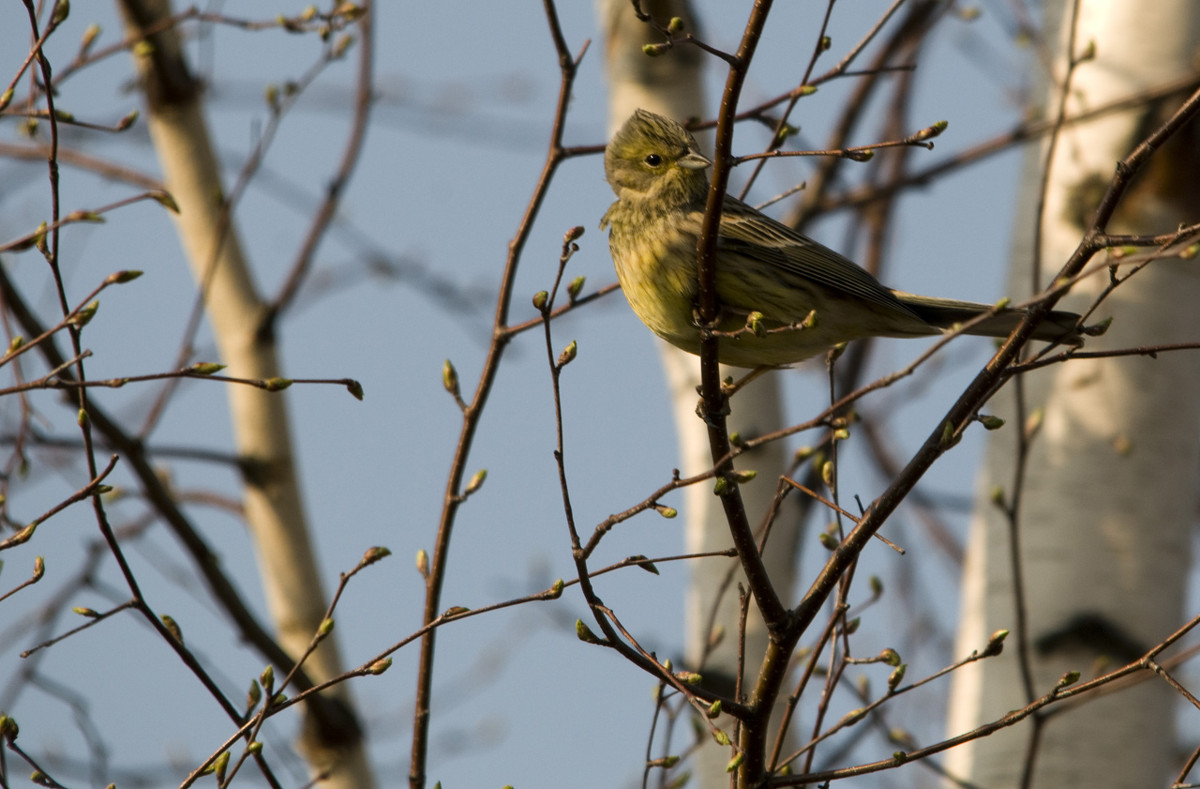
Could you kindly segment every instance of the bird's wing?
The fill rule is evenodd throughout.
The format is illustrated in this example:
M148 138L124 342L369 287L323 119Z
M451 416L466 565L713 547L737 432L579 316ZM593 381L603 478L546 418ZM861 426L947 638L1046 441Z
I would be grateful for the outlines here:
M879 307L905 314L921 321L919 316L866 271L845 257L759 212L737 199L727 196L722 211L719 247L744 256L760 260L782 273L802 278L853 298L862 299Z

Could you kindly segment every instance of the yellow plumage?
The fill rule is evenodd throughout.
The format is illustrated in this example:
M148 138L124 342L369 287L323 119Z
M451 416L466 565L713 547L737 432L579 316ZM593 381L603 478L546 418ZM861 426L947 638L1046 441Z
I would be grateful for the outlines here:
M888 289L848 259L785 226L732 197L725 196L717 245L716 293L720 311L717 331L738 334L719 339L719 358L725 364L747 367L788 365L821 353L838 343L870 336L910 337L932 335L991 310L987 305L912 295ZM610 141L605 154L606 178L618 197L602 218L601 228L610 227L610 249L622 288L635 314L657 335L688 352L699 353L700 332L694 315L697 290L696 252L708 189L708 159L701 155L693 137L678 123L639 109ZM1034 338L1078 344L1077 314L1053 311L1035 333ZM1025 313L1004 309L971 328L968 333L1006 337ZM759 333L744 330L751 312L762 313ZM801 327L812 312L816 319Z

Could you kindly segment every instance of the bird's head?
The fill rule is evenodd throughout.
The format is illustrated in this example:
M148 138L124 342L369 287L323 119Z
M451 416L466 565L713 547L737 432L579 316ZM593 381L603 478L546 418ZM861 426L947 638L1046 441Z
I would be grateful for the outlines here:
M674 207L704 200L709 185L705 170L712 162L701 154L696 140L684 127L674 121L639 108L614 136L605 150L606 178L619 198L626 200L652 200L656 206Z

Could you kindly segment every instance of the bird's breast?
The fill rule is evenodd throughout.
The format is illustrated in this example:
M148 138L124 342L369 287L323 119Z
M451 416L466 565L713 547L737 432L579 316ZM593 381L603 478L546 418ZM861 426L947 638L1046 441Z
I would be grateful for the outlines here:
M693 317L696 282L695 240L672 230L667 222L659 221L646 222L642 232L630 233L626 222L614 221L610 235L610 247L618 277L627 300L637 316L654 332L668 341L682 347L698 347L698 333Z

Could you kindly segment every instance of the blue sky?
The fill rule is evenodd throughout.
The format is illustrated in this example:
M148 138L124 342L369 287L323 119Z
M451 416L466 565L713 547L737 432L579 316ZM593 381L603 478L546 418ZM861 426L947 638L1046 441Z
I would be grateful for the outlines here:
M353 581L336 618L346 663L356 665L419 626L422 586L411 557L431 547L460 413L442 388L442 361L452 358L468 393L478 376L503 260L544 156L559 77L540 4L380 4L378 14L377 104L362 161L298 306L283 321L281 349L289 377L358 378L367 396L360 404L338 387L296 386L287 393L326 588L371 545L387 545L395 555ZM558 602L528 606L446 627L441 636L430 777L448 786L636 786L651 714L652 681L611 653L576 642L572 622L585 611L576 593ZM476 607L534 591L572 572L553 463L552 400L540 333L530 332L513 342L467 471L488 468L488 482L461 512L444 597L446 604ZM675 441L653 339L616 293L554 325L556 349L577 339L580 355L563 376L568 465L576 514L584 529L642 498L670 477ZM88 693L88 713L109 743L111 765L173 764L180 775L228 736L228 722L147 628L126 615L52 648L37 671ZM77 299L115 269L141 268L142 279L106 293L85 336L92 378L171 369L195 294L166 212L147 201L62 233L66 285ZM987 302L1001 296L1019 158L1010 152L904 199L885 282L905 290ZM263 291L277 290L345 140L354 56L328 69L287 118L236 220ZM987 5L981 20L947 22L922 61L914 124L950 120L949 131L915 161L928 164L1013 125L1022 62ZM232 181L265 123L264 86L297 78L320 54L315 37L214 27L188 45L193 64L209 79L210 120ZM612 198L598 156L564 163L526 248L512 313L514 321L535 316L529 298L552 283L563 231L577 224L587 228L567 273L588 276L588 291L615 279L598 219ZM131 549L152 604L175 617L236 698L264 661L235 642L168 535L157 528ZM863 410L888 412L897 457L916 446L989 349L985 340L956 343L935 375L869 400ZM409 647L386 675L354 683L384 786L405 783L416 650ZM3 590L13 586L38 554L50 567L43 583L0 606L2 635L73 574L96 527L80 507L48 522L34 543L4 555ZM680 651L684 567L675 563L656 576L630 570L602 587L602 594L648 646L667 656ZM747 103L792 87L808 57L822 7L779 4L744 93ZM575 2L558 9L572 50L594 39L574 88L566 143L601 144L607 120L600 43L590 4ZM189 381L176 396L153 442L229 450L225 392L217 384ZM64 83L58 106L110 124L141 104L124 86L131 73L127 56L117 56ZM13 708L26 747L82 759L86 740L63 701L27 689ZM0 238L15 238L49 216L44 163L0 161ZM952 618L955 568L928 547L900 559L885 551L867 557L875 573L917 584L916 597L944 599L938 617ZM247 598L262 609L250 547L237 518L198 502L188 507ZM13 516L35 514L85 481L62 453L38 452L31 475L11 494ZM681 523L645 514L612 533L596 563L681 552ZM65 142L153 175L158 168L141 124L122 135L66 130ZM115 41L120 27L109 5L79 3L49 49L55 63L66 63L87 23L102 24L101 46ZM235 474L226 466L175 458L164 462L179 490L237 494ZM63 167L64 208L92 208L130 195L133 188ZM978 444L974 435L922 483L923 491L969 495ZM818 146L851 86L832 84L802 103L796 115L808 142ZM887 4L871 1L836 6L829 65L868 29ZM823 404L824 383L817 368L785 373L790 416L799 421ZM23 9L11 3L0 14L0 65L10 75L27 49ZM749 3L703 3L709 40L733 48ZM53 304L42 261L27 252L3 260L46 315ZM874 497L885 483L853 446L842 472L843 500ZM135 422L158 389L148 384L95 395L106 408ZM764 200L806 176L805 161L770 164L756 196ZM104 609L123 596L108 565L98 589L78 591L66 603ZM48 433L72 436L74 412L46 394L36 400ZM877 375L903 365L925 345L885 342L873 354ZM224 6L223 12L267 20L296 7L265 2ZM15 676L18 651L39 640L24 632L0 650L0 678ZM813 228L823 242L853 254L845 224L835 219ZM427 287L432 277L469 295L467 311L451 309ZM396 278L366 272L371 253L403 266ZM143 507L132 498L111 507L117 525L137 519ZM894 521L894 539L924 539L903 510ZM760 149L764 141L748 133L735 138L735 153ZM6 117L4 142L18 142L18 119ZM286 723L274 729L272 742L285 745L293 733ZM0 421L12 424L14 401L0 400ZM214 358L205 330L198 359ZM917 674L941 667L929 652Z

